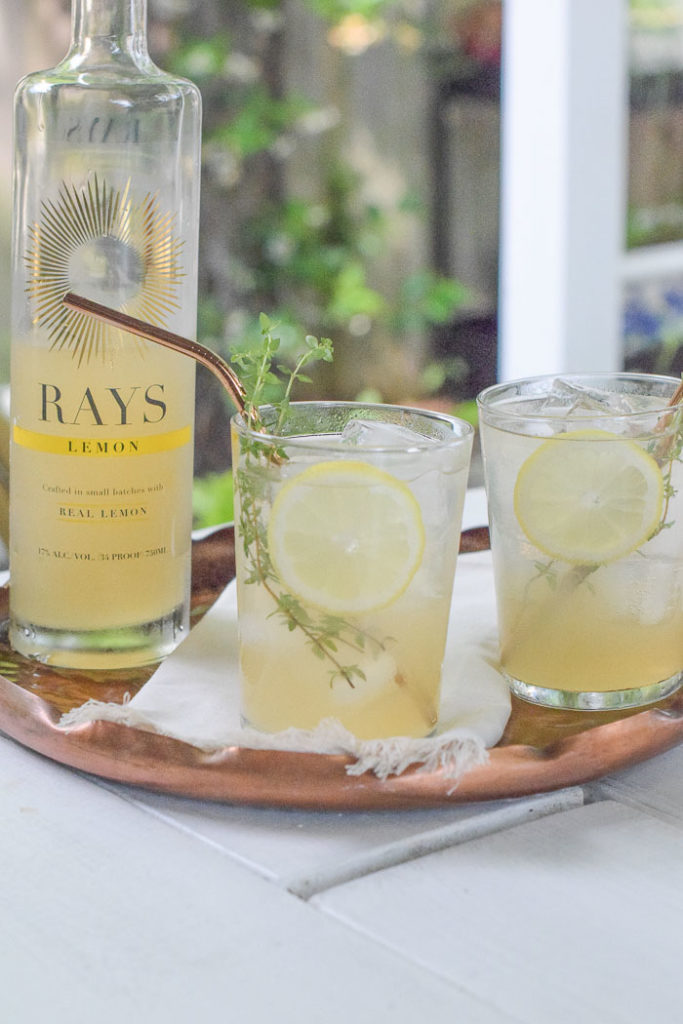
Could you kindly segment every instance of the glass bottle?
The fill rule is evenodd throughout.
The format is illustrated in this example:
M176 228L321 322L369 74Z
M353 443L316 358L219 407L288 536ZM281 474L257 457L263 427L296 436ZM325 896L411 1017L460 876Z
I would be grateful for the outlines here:
M146 53L146 0L73 0L71 48L54 69L29 75L20 82L15 95L10 488L10 641L18 652L56 666L111 669L154 662L172 650L188 629L190 577L194 394L194 361L65 309L61 300L69 290L186 336L195 337L200 163L201 100L196 86L157 69Z

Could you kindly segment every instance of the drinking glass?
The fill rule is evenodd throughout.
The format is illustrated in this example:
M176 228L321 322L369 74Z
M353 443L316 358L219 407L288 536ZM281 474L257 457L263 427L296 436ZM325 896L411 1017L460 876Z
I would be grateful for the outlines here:
M473 435L471 425L447 415L395 406L351 403L292 402L281 423L274 407L260 410L263 429L251 429L240 414L232 422L240 665L243 722L270 733L291 727L312 728L326 718L335 718L360 738L432 734L437 720L442 665Z
M539 704L580 709L607 709L642 705L664 697L680 686L683 663L683 407L668 405L681 382L673 378L643 374L615 373L534 378L491 386L477 397L489 508L502 667L516 695Z

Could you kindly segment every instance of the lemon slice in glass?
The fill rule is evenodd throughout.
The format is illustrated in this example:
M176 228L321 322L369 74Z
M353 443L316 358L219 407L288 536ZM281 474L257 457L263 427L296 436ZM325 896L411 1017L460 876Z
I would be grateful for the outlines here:
M268 528L269 555L282 585L302 601L334 614L362 613L391 604L404 592L421 562L424 545L424 532L419 504L407 486L390 474L361 461L341 460L317 463L286 482L273 503Z
M517 518L528 539L548 556L577 564L602 564L613 561L635 550L648 540L658 525L662 513L663 483L661 471L655 460L636 443L610 432L597 430L581 430L557 435L541 444L523 464L517 477L514 494L514 507Z

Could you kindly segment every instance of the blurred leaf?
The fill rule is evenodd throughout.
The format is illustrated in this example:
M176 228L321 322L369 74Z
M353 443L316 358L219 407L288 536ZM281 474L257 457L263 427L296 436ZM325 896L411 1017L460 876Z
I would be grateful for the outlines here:
M352 15L359 15L369 21L373 20L383 13L399 6L396 0L307 0L307 5L328 22L335 23L342 21Z
M368 316L375 316L382 312L385 306L385 301L379 293L367 286L365 278L365 270L361 264L354 261L345 266L338 275L328 309L328 316L334 321L343 322L358 314L364 314Z
M213 297L203 295L199 297L198 306L198 322L197 327L199 339L218 338L222 337L224 326L224 314L217 302Z
M219 127L213 135L214 139L227 146L242 157L251 155L270 148L281 134L292 127L301 115L312 108L312 104L302 97L292 96L282 99L274 98L262 84L257 84L247 92L242 106L231 121Z
M451 320L455 312L467 298L468 292L466 287L459 281L441 276L429 270L422 270L411 275L406 279L401 290L399 316L403 316L405 326L409 329L416 329L425 324L444 324Z
M478 410L476 400L472 399L456 404L452 413L458 417L465 420L470 423L476 428L478 425Z
M421 375L421 385L426 393L433 394L443 389L448 385L460 385L466 379L469 369L467 362L462 356L456 355L441 358L426 364Z
M401 212L413 215L418 214L422 215L425 211L425 205L423 200L416 192L409 192L399 201L397 209Z
M221 74L227 55L231 49L231 41L227 34L223 33L209 38L189 38L176 49L166 62L172 71L188 77L199 84Z
M381 392L375 388L368 387L364 389L356 395L356 401L365 403L366 404L381 404L383 401L383 397Z
M421 376L421 383L424 390L429 394L439 391L443 386L446 380L446 370L445 365L441 362L431 362L424 367Z
M195 528L200 529L232 521L234 517L233 490L233 479L232 470L221 473L214 473L194 479L193 492L193 518Z

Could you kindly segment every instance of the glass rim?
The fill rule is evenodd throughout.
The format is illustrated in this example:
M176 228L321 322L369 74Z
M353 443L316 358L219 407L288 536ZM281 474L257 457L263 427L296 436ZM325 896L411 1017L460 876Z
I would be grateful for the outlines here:
M451 426L453 432L447 437L424 436L424 440L417 440L404 446L383 444L363 445L362 452L400 455L420 451L433 451L436 446L442 448L460 445L475 435L474 426L466 420L444 412L411 406L356 401L316 400L291 401L290 408L295 410L318 409L324 412L366 410L376 413L388 412L401 414ZM274 434L247 426L242 413L236 411L231 418L231 423L240 436L247 437L266 444L299 448L308 448L350 451L349 446L340 441L337 434ZM259 406L259 414L264 418L277 407L272 405ZM329 443L324 440L325 436L330 438Z
M680 384L680 378L671 375L631 371L597 371L593 372L575 372L534 375L499 382L488 386L477 395L476 402L480 414L484 414L489 410L497 416L530 421L558 418L557 413L553 415L547 412L523 410L522 406L496 404L496 398L511 389L520 388L521 385L542 385L557 380L563 380L572 383L585 383L592 381L599 386L600 382L621 381L633 383L648 382L671 386L670 400ZM662 394L662 404L628 412L612 411L608 413L610 419L625 419L656 415L671 409L670 401ZM545 392L539 388L537 392L518 392L518 398L542 398ZM606 413L596 411L594 419Z

